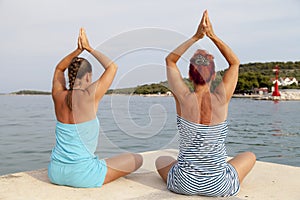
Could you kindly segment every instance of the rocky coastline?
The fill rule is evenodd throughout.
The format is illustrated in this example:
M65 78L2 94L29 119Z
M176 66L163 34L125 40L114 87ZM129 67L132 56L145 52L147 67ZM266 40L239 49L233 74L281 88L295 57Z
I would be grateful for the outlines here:
M272 96L272 93L267 94L263 95L259 95L255 94L249 95L237 94L233 95L233 98L250 98L256 100L270 100L275 101L273 100L286 101L300 101L300 90L294 89L288 89L286 90L281 90L280 93L281 96Z

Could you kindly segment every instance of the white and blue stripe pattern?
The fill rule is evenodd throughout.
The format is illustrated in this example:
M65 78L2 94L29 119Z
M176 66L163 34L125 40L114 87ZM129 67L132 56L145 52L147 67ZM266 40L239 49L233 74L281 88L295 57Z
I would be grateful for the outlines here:
M179 133L179 142L180 144L179 149L178 162L169 170L167 185L169 190L177 193L191 195L220 196L228 196L235 195L239 190L239 182L237 172L231 165L226 162L227 154L226 156L225 140L228 130L227 120L217 125L211 126L190 122L179 116L177 116L177 125Z

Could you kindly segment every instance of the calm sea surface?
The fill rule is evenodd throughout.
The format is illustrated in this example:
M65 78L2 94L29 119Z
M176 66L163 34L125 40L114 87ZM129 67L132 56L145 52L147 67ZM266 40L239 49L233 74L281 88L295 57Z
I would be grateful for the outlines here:
M105 96L100 104L98 115L101 127L98 148L96 152L100 159L126 151L141 152L167 148L178 148L177 137L175 105L172 97L151 97L129 96ZM300 167L300 101L290 101L275 103L271 101L257 101L249 99L231 99L228 118L229 126L229 134L227 138L227 150L229 157L244 151L253 151L257 156L258 160L291 165ZM51 96L0 96L0 175L21 171L38 169L47 167L51 151L55 143L55 116Z

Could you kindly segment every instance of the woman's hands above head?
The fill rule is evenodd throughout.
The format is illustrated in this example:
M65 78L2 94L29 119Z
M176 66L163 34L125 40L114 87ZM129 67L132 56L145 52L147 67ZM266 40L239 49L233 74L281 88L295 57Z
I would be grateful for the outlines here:
M83 51L83 48L81 42L80 35L78 38L77 45L77 49L81 51Z
M213 29L211 23L209 19L207 10L206 9L203 13L201 21L195 34L193 37L193 38L197 40L202 39L205 35L210 38L214 36L215 35L213 31Z
M204 25L205 23L204 27L205 33L207 37L211 38L215 36L215 34L213 30L211 22L209 18L207 10L204 12L204 18L205 16L204 21Z
M81 45L83 49L88 51L89 52L93 51L93 50L89 43L86 33L84 28L80 28L80 34L79 36Z
M203 13L201 21L195 34L193 37L194 38L197 40L202 39L205 35L205 24L206 26L205 21L205 15L206 11L203 12L205 13Z

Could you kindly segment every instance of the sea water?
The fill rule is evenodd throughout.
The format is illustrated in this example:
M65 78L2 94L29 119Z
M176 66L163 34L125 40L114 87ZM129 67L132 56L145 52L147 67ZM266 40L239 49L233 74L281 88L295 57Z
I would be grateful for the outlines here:
M178 148L178 136L176 126L176 118L175 103L173 97L155 97L111 95L103 98L99 106L98 116L100 121L100 130L99 143L96 154L100 159L124 152L140 152L171 148ZM282 101L277 103L272 101L259 101L244 99L232 99L229 108L228 120L229 124L229 132L226 142L228 155L233 156L240 152L251 151L256 154L258 160L296 166L300 166L300 101ZM55 144L55 127L56 121L51 96L18 96L0 95L0 175L28 170L33 170L47 167L52 149Z

